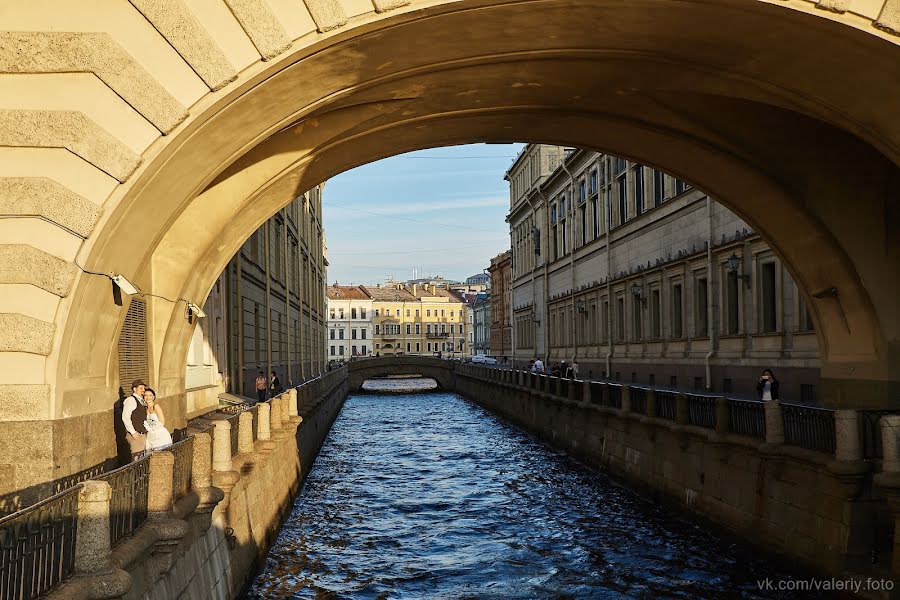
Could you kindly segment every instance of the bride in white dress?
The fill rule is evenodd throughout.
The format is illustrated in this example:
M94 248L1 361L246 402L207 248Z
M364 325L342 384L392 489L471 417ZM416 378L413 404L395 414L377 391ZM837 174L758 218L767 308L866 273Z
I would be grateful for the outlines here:
M165 419L163 409L156 401L156 393L151 389L147 387L144 396L147 407L147 416L144 424L147 431L146 446L146 450L152 450L171 445L173 442L170 432L165 428Z

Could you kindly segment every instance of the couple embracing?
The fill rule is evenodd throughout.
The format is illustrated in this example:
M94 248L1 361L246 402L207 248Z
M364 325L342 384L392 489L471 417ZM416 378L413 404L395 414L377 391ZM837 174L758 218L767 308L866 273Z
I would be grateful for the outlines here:
M124 399L123 406L122 419L126 432L126 438L133 458L146 450L158 449L173 444L171 435L165 427L165 419L162 407L156 401L156 393L139 379L132 382L132 394Z

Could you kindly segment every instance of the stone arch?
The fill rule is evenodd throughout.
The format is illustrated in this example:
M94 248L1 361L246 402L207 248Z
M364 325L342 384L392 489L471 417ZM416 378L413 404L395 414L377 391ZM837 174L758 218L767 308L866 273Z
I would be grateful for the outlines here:
M110 302L109 281L80 271L121 272L153 295L203 301L217 273L245 237L302 189L348 168L406 150L476 141L546 141L606 150L668 170L708 190L760 230L787 264L813 308L822 344L824 397L837 405L884 404L897 395L900 342L898 211L900 124L894 99L900 96L900 0L793 0L779 5L758 0L598 2L563 0L424 2L373 0L372 7L340 0L221 0L204 12L192 1L104 0L86 8L52 0L4 6L0 22L0 98L0 212L12 218L1 221L0 397L7 440L26 430L43 450L35 472L15 474L16 486L94 461L109 449L98 441L93 453L66 442L66 433L94 423L100 436L116 385L115 344L125 313ZM191 331L180 309L159 298L149 298L151 377L161 395L183 394L183 366ZM839 294L812 300L811 294L832 288Z
M353 361L348 364L348 371L350 379L349 390L354 391L359 390L367 379L397 375L418 374L425 378L435 379L440 389L453 389L455 368L458 363L429 357L411 356L388 356L386 357L376 357Z

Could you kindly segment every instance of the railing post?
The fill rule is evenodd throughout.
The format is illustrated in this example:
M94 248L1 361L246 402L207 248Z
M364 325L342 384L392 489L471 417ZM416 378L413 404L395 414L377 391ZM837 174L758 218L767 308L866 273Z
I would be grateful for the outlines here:
M228 472L232 470L231 439L231 423L225 419L216 420L214 425L213 446L213 472Z
M644 392L645 396L645 407L647 417L655 418L657 417L656 404L656 392L654 389L650 389Z
M568 400L574 402L576 399L576 385L579 381L572 379L574 380L568 380L566 385L567 389L567 394Z
M675 423L683 425L688 424L689 420L688 397L682 393L677 393L675 396Z
M289 420L293 421L300 422L298 407L298 391L295 387L288 391L288 416Z
M267 441L271 440L271 427L270 420L271 410L268 403L258 403L257 424L257 439L260 441Z
M112 493L109 483L105 481L90 480L85 482L79 494L77 518L77 532L74 564L76 573L81 574L103 573L111 570L110 501Z
M238 424L239 429L238 434L238 454L247 455L254 453L255 451L253 439L253 415L250 411L245 411L239 415Z
M835 410L834 416L835 434L835 456L836 460L841 461L852 462L862 460L862 454L860 444L859 435L858 414L856 410L848 409Z
M715 432L721 435L729 433L729 427L730 417L728 400L724 397L715 397Z
M583 404L592 404L592 391L591 382L587 380L583 382L583 395L582 400Z
M900 415L886 415L881 417L880 422L880 431L882 439L883 458L882 467L883 472L890 473L900 473Z
M766 441L768 444L775 445L783 444L785 440L784 431L784 427L781 404L776 400L771 400L764 403L766 430Z
M147 516L149 520L158 520L170 518L172 513L174 490L173 481L175 457L173 453L165 451L152 452L149 458L148 494L147 503Z
M206 431L193 434L193 451L191 471L191 488L199 496L199 502L195 513L203 515L203 519L201 523L201 531L207 531L211 523L211 514L217 504L223 500L224 492L212 484L212 436Z
M621 399L621 409L626 412L631 412L632 408L631 399L630 386L622 385L620 389Z
M269 400L270 410L270 426L274 437L279 437L280 430L282 429L282 417L281 400L278 396Z
M291 397L289 393L285 392L278 396L280 404L281 410L281 418L283 426L287 429L287 424L291 422L290 417L290 410L289 406Z
M600 404L604 406L610 406L610 396L609 385L606 383L600 383Z

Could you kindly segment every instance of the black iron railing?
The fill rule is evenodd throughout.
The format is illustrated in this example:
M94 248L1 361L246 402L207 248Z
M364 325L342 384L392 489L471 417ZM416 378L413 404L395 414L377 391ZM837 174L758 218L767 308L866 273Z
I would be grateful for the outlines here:
M562 378L556 378L556 385L557 395L567 399L568 396L569 380Z
M790 445L798 446L812 450L833 454L835 450L835 422L833 410L781 403L784 427L785 442Z
M658 418L674 421L676 420L676 392L661 390L656 390L654 395L655 397L655 416Z
M592 404L603 404L603 384L596 382L590 382L591 396L590 400Z
M149 453L147 455L123 467L104 474L96 479L107 481L112 489L112 495L110 503L110 545L114 546L134 532L146 520L147 514L148 485L149 473Z
M648 389L631 386L630 389L631 412L642 414L647 414L647 401Z
M193 454L193 444L194 438L190 436L166 449L174 454L173 484L173 491L175 499L183 497L190 491L191 485Z
M716 398L712 396L708 396L693 394L687 394L688 412L688 422L692 425L714 429L716 425Z
M0 599L30 600L45 594L73 572L77 529L78 498L82 485L77 484L68 489L29 507L0 519Z
M759 401L728 399L729 407L729 432L736 434L765 439L766 435L764 403Z
M617 384L607 384L607 391L606 402L608 406L619 409L622 409L622 386Z
M861 410L858 414L858 419L861 451L864 459L872 459L877 460L883 458L882 438L880 426L880 419L884 416L896 414L900 411L894 410Z

